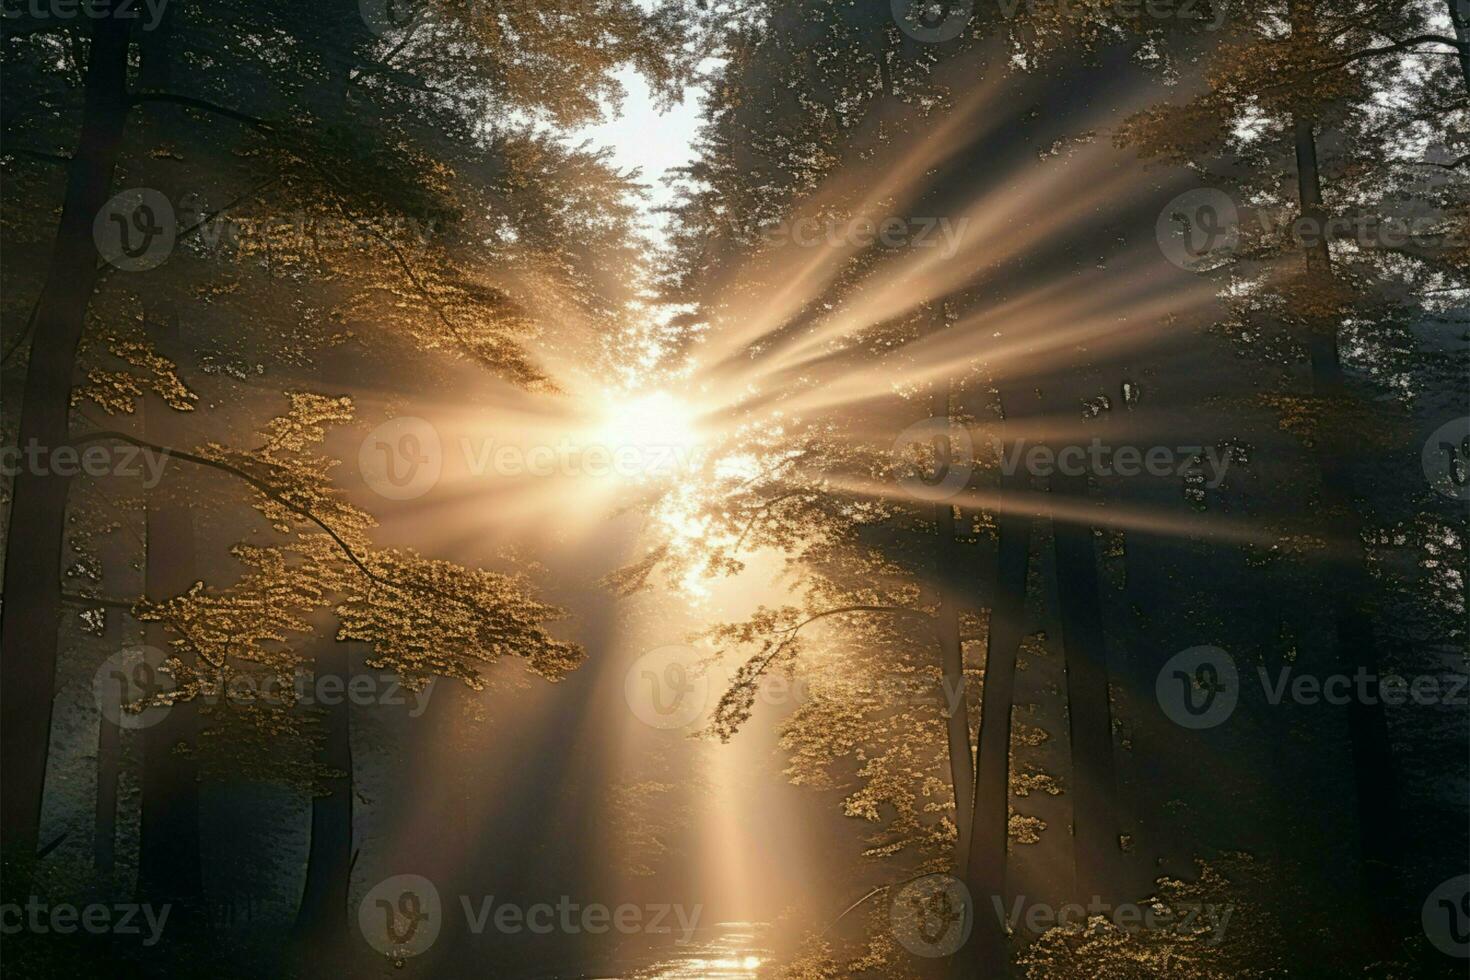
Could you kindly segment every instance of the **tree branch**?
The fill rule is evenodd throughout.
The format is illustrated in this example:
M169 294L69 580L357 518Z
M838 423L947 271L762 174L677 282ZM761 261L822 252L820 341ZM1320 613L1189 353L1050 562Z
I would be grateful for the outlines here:
M801 629L813 622L835 615L859 612L882 612L917 617L933 627L933 617L930 613L908 607L873 604L860 604L850 606L838 607L813 614L795 625L772 631L786 634L784 639L762 659L750 674L724 693L716 710L716 720L722 715L726 701L737 687L752 685L758 681L780 653L795 639ZM741 667L742 671L757 661L752 658ZM729 736L722 733L721 740L726 742ZM729 734L735 734L733 729Z
M130 98L130 103L134 106L153 103L172 104L194 109L221 116L244 124L263 132L275 132L272 124L260 118L198 98L174 93L149 92L133 94Z
M103 596L99 596L63 591L62 596L64 600L76 605L97 606L127 610L131 611L137 600L127 600Z
M1470 162L1470 154L1466 154L1448 163L1441 163L1430 161L1415 161L1410 165L1433 167L1452 170L1457 168Z
M268 484L237 467L224 462L152 443L121 431L109 430L85 435L72 439L73 446L108 439L115 439L174 458L230 474L246 482L269 499L305 518L326 533L345 557L369 580L384 587L405 593L425 592L463 606L478 614L479 608L462 598L451 595L429 585L403 586L371 570L353 548L330 526L307 507L293 502Z
M31 149L23 147L10 147L5 149L5 153L15 154L62 165L69 165L73 158L65 155Z

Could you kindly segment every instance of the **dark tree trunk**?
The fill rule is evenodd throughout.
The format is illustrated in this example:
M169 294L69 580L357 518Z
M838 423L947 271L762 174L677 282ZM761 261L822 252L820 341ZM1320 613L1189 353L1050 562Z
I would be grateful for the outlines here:
M1323 585L1330 591L1339 670L1354 678L1361 672L1372 680L1365 697L1353 697L1347 710L1359 823L1363 902L1371 923L1370 938L1385 950L1393 941L1399 831L1397 782L1386 717L1376 687L1379 671L1374 625L1365 606L1372 588L1361 554L1356 559L1328 570ZM1321 432L1315 444L1323 504L1345 539L1355 548L1361 547L1362 515L1358 512L1348 446L1337 433ZM1321 399L1349 398L1336 339L1336 324L1311 324L1308 346L1314 392ZM1299 115L1292 121L1299 195L1302 215L1321 219L1324 214L1313 120ZM1309 277L1325 285L1333 279L1331 256L1324 236L1319 236L1305 251ZM1310 31L1313 27L1298 16L1294 28Z
M1450 16L1454 26L1456 37L1461 46L1458 52L1458 59L1465 83L1467 94L1470 94L1470 0L1447 0Z
M110 898L115 892L116 835L117 815L122 748L121 743L121 728L100 712L96 760L96 801L94 817L93 857L95 877L104 896ZM110 648L118 648L114 641L118 636L117 620L121 618L120 612L110 611L107 615L107 628L104 634Z
M340 962L346 951L348 931L348 899L352 861L353 817L353 764L350 721L350 699L346 695L322 706L324 735L314 754L318 765L333 772L313 798L310 847L303 895L295 922L293 937L303 961L314 966ZM319 686L323 677L339 678L338 688L346 693L350 686L352 644L327 638L314 641L315 660L313 674Z
M942 701L946 715L946 729L957 826L956 867L961 874L968 863L974 793L974 770L964 672L963 647L960 631L959 575L954 508L948 498L935 502L937 588L938 592L937 629L942 671ZM947 434L935 442L937 477L942 478L954 461L953 447ZM949 419L949 386L945 385L935 392L932 411L935 418Z
M1142 858L1149 883L1159 874L1184 875L1191 873L1193 854L1186 845L1170 800L1181 791L1172 767L1179 764L1176 749L1179 727L1165 715L1155 694L1156 676L1177 646L1166 611L1173 594L1168 585L1168 571L1177 562L1177 540L1169 535L1140 528L1129 528L1125 543L1125 588L1129 677L1134 695L1131 735L1135 789L1131 829L1135 834L1134 849ZM1150 512L1166 516L1175 510L1181 497L1177 484L1161 481L1157 483L1144 482L1130 488L1130 499L1146 505Z
M0 771L4 773L0 805L0 832L11 859L24 860L36 848L52 713L61 605L61 567L69 477L23 469L15 478L5 554L4 605L0 620ZM58 230L39 302L20 416L18 445L53 449L68 442L70 397L77 350L98 272L99 257L92 230L94 219L107 200L128 109L127 64L129 21L112 15L117 0L99 0L93 17L80 136L70 167Z
M172 903L179 926L197 925L203 914L198 765L193 756L200 724L197 699L175 703L158 723L144 729L139 868L139 887L145 901ZM188 590L196 581L194 527L178 469L171 478L158 486L149 495L146 507L147 550L144 591L151 601L164 601ZM144 397L144 421L147 440L165 446L189 445L190 440L182 430L177 413L155 395ZM149 318L148 331L157 351L176 358L179 345L178 317L168 314ZM168 653L171 634L165 623L148 623L146 635L148 646Z
M972 838L965 878L976 906L972 947L979 977L1002 978L1009 972L1008 939L996 905L1004 906L1008 846L1010 747L1017 657L1024 634L1032 518L1024 513L1000 513L997 519L998 535L994 597L989 616L977 758ZM1017 503L1028 492L1029 482L1024 471L1001 475L1001 490L1010 503ZM1025 415L1025 391L1001 390L1002 411L1008 421ZM1011 458L1012 445L1006 445L1002 458Z
M1084 900L1107 895L1119 846L1109 680L1093 531L1090 525L1074 518L1055 517L1053 523L1058 599L1065 659L1072 772L1070 790L1073 807L1073 844L1077 894ZM1087 477L1058 475L1051 477L1052 491L1059 506L1082 507L1087 503Z

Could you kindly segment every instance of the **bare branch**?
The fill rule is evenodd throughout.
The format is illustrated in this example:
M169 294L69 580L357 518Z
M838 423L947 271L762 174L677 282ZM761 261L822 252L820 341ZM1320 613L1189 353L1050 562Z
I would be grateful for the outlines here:
M273 125L265 120L245 113L201 99L174 93L150 92L131 95L130 101L133 106L154 103L172 104L194 109L221 116L244 124L263 132L274 132Z

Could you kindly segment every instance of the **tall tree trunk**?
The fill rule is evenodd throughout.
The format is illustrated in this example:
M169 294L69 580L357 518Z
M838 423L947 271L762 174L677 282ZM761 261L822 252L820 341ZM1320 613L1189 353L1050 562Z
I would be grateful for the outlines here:
M1360 832L1363 902L1371 924L1370 939L1384 949L1392 942L1399 832L1397 782L1386 718L1377 689L1379 671L1374 624L1365 606L1372 587L1361 555L1344 567L1330 569L1325 583L1331 594L1339 671L1354 677L1364 674L1371 680L1365 696L1351 699L1347 711ZM1321 480L1322 501L1335 524L1355 547L1360 547L1363 520L1356 506L1353 474L1346 447L1335 433L1319 432L1314 449ZM1318 397L1327 400L1349 398L1338 349L1335 324L1312 324L1307 342L1314 390ZM1292 120L1299 195L1302 215L1320 220L1324 215L1313 120L1299 114ZM1335 275L1325 237L1319 236L1305 251L1309 278L1327 287ZM1294 3L1294 30L1312 30L1309 17Z
M110 900L115 890L115 882L117 811L121 765L121 728L107 717L107 712L100 712L96 758L96 799L94 815L93 858L94 876L103 895ZM121 645L113 641L121 634L116 622L123 617L118 612L107 612L107 628L104 633L106 646L115 649Z
M1084 900L1107 895L1119 847L1109 677L1093 531L1088 523L1075 519L1053 518L1053 529L1058 599L1065 660L1072 771L1070 789L1073 807L1073 843L1077 893ZM1056 503L1077 507L1087 503L1087 477L1057 474L1050 479Z
M173 904L175 919L181 928L198 924L203 917L198 765L192 754L196 746L200 722L197 699L175 703L156 725L144 729L144 763L141 784L139 887L145 901ZM173 478L152 490L146 504L147 553L144 592L151 601L163 601L186 591L196 582L194 528L177 470ZM165 446L187 445L190 441L181 430L177 413L159 398L151 394L144 397L144 423L148 441ZM147 329L155 348L168 357L176 357L180 339L177 315L149 316ZM167 652L170 636L166 623L148 623L146 634L148 646Z
M960 874L967 867L974 799L974 760L972 755L957 590L959 574L954 511L952 502L943 498L934 504L936 531L936 576L938 591L937 630L942 670L942 702L945 710L948 751L954 795L957 832L956 867ZM953 447L947 433L934 441L936 472L941 479L955 461ZM950 392L947 384L935 390L932 408L933 416L948 421L950 417Z
M11 858L23 860L36 849L53 704L61 604L61 567L69 477L21 469L14 482L4 566L4 605L0 617L0 772L4 775L0 800L0 833ZM18 444L52 450L68 441L70 397L77 350L98 272L98 254L92 231L94 219L107 200L128 109L127 60L130 21L114 15L119 0L98 0L93 13L80 136L70 167L58 230L39 302L20 416Z
M341 963L347 947L348 909L353 832L353 760L351 747L350 698L345 694L324 707L324 737L315 750L316 764L335 773L327 778L325 792L319 790L312 800L311 839L304 890L292 933L303 962L317 968ZM314 641L314 679L319 686L323 677L338 677L340 690L348 692L352 677L351 666L352 644L327 638Z
M1130 830L1135 833L1134 848L1152 880L1159 874L1185 875L1193 871L1192 853L1186 844L1175 811L1168 803L1180 792L1180 784L1172 779L1176 756L1178 726L1164 713L1155 694L1156 676L1176 646L1167 612L1172 595L1168 585L1170 571L1177 563L1177 537L1141 528L1128 529L1124 547L1128 659L1127 675L1136 699L1131 734L1135 796ZM1181 498L1179 487L1174 482L1144 481L1130 488L1130 499L1147 507L1150 512L1166 516L1176 509Z
M458 679L443 677L436 679L429 704L419 720L425 726L419 737L420 769L415 787L417 812L407 827L414 870L428 878L438 888L445 910L442 927L432 950L422 958L428 976L462 976L462 964L473 958L477 938L469 932L455 897L466 892L466 855L477 853L477 844L471 835L465 781L456 775L467 771L465 744L471 713L479 693Z
M1468 95L1470 92L1470 0L1447 0L1450 16L1454 26L1456 37L1461 46L1458 52L1458 58Z
M989 617L977 757L972 838L965 878L976 906L972 947L978 977L1002 978L1009 972L1009 943L997 906L1004 907L1008 845L1010 750L1017 656L1024 635L1032 521L1029 515L1003 512L997 517L998 533L995 591ZM1002 412L1008 422L1027 414L1023 390L1001 389ZM1030 489L1026 472L1002 473L1001 486L1004 497L1020 498ZM1002 459L1012 458L1013 446L1006 446Z

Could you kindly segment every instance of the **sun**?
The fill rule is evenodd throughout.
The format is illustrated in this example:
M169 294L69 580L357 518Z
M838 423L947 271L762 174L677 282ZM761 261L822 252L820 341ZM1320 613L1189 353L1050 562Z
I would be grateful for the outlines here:
M610 457L615 475L626 479L661 478L692 470L700 440L692 407L665 390L609 401L593 431L592 443L602 448Z

